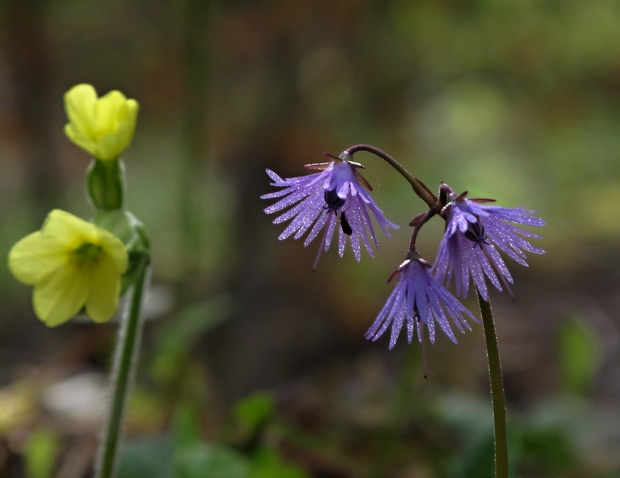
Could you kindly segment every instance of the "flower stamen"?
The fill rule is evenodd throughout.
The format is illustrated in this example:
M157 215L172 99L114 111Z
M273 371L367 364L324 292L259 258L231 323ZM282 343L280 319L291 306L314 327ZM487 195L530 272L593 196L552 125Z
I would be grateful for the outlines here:
M74 252L74 256L76 257L77 261L80 266L92 266L98 264L101 258L102 254L102 248L96 244L85 242L78 247Z
M332 211L336 214L341 207L345 204L345 200L340 197L335 189L333 189L324 191L324 197L326 204L325 208L328 212Z
M482 251L482 244L490 245L490 244L485 234L485 228L479 221L474 223L469 223L468 230L463 234L466 238L474 243L473 247L479 246Z

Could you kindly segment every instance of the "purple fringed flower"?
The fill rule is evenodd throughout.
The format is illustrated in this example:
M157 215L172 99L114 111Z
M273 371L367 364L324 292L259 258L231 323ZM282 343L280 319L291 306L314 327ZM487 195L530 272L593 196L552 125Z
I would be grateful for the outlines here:
M293 219L277 239L283 240L291 236L298 239L308 232L304 243L304 247L312 242L323 229L324 231L313 269L316 268L322 250L328 251L335 229L339 230L338 248L339 256L343 256L347 239L349 238L356 260L360 262L362 242L372 257L371 239L378 249L378 245L368 211L372 212L378 224L385 234L389 237L388 228L398 228L398 226L387 220L371 196L361 185L373 190L368 183L357 171L363 165L347 160L339 160L328 163L305 165L311 169L321 169L321 172L299 177L283 179L269 169L265 170L273 181L272 186L284 188L279 191L263 195L261 199L283 198L274 204L264 209L265 213L270 214L289 208L272 222L278 224Z
M451 328L449 317L461 332L472 329L466 321L465 317L477 321L469 311L437 280L426 263L422 261L407 259L397 270L394 274L398 274L397 284L373 324L365 334L365 338L375 341L392 325L389 349L394 347L403 326L406 320L407 336L408 342L411 343L415 329L419 342L422 342L424 324L426 325L431 343L435 342L435 322L454 343L458 342Z
M454 277L457 295L464 297L467 295L471 276L476 287L484 300L489 301L485 275L499 291L503 290L500 281L513 296L508 283L513 283L513 279L504 261L500 255L498 249L523 266L527 266L525 251L542 255L544 250L535 247L522 237L541 238L541 236L522 229L511 223L533 226L545 226L545 221L532 215L535 211L528 210L522 207L516 208L506 208L498 206L481 204L473 200L467 199L463 193L447 205L442 213L446 219L446 228L434 266L439 280L448 283Z

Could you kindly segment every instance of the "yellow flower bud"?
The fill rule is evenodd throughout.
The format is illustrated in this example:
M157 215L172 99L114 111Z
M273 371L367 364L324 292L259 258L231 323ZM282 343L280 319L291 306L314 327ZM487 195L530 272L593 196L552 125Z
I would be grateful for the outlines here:
M88 152L96 159L105 161L116 159L129 145L134 134L139 106L135 99L127 99L121 92L114 90L99 98L94 88L87 84L80 84L70 89L64 96L66 111L69 121L65 126L65 133L72 142Z
M84 307L88 315L96 322L104 322L110 319L118 309L121 276L127 268L128 256L125 246L118 238L106 230L62 210L53 210L48 216L41 230L28 235L13 246L9 253L9 267L14 276L23 283L34 286L33 302L36 315L48 326L56 326L67 321Z

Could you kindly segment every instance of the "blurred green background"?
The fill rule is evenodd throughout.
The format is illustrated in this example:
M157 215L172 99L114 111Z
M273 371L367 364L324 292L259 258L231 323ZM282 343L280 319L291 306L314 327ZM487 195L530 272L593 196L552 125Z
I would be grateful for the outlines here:
M536 244L548 254L530 257L528 269L511 263L516 301L493 293L509 410L511 455L514 477L620 477L619 231L620 173L620 4L615 0L429 0L353 1L150 1L4 0L0 2L0 250L4 256L15 241L39 228L48 211L57 207L88 218L83 179L89 158L65 139L62 94L78 82L92 83L101 95L114 88L141 102L134 142L125 155L128 178L128 206L146 225L153 242L154 272L137 380L128 414L120 477L324 477L473 478L492 476L491 411L482 331L479 324L455 346L443 336L425 350L429 379L422 379L421 347L401 342L389 353L386 340L368 344L362 337L392 289L385 281L402 260L411 233L406 224L424 208L405 181L375 157L358 154L385 216L402 226L392 238L380 237L380 252L356 265L349 249L341 261L334 250L322 256L318 271L311 273L317 243L303 249L301 241L276 241L283 226L272 225L258 196L270 191L265 167L287 177L305 174L302 166L364 141L386 150L433 189L442 181L473 196L497 198L500 205L533 208L548 222ZM0 268L0 477L89 477L99 429L115 327L75 323L48 330L32 315L30 290ZM420 251L432 261L443 227L437 220L422 231Z

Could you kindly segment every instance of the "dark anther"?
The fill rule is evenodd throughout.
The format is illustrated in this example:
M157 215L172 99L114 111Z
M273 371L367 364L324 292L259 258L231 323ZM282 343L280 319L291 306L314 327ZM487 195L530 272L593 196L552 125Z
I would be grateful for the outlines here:
M466 238L474 243L474 248L477 244L482 250L482 244L489 244L486 238L484 226L478 221L474 223L469 223L468 230L463 234Z
M351 235L353 231L347 219L344 211L342 211L340 217L340 222L341 228L344 234L349 235Z
M339 197L336 190L332 189L333 190L328 190L324 191L324 197L326 204L327 210L332 211L335 213L345 204L345 200Z

